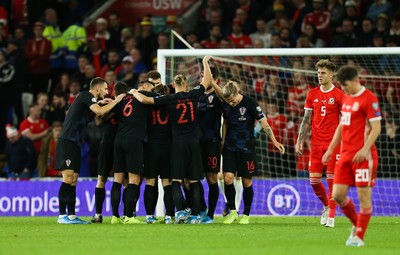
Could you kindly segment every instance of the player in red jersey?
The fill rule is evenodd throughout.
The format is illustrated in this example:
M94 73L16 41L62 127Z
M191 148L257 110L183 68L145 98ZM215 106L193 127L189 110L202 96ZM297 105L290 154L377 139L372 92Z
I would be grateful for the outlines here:
M337 164L336 169L333 188L333 198L339 205L342 209L343 213L349 218L353 225L351 233L346 242L346 246L364 246L364 237L372 212L372 201L371 197L372 189L375 183L378 163L378 156L375 142L381 131L381 114L378 99L372 92L361 85L359 80L357 68L345 66L340 68L337 74L337 78L342 88L349 96L344 99L343 104L341 121L329 146L322 159L323 163L328 163L332 156L334 149L341 142L340 158ZM360 212L358 216L355 207L351 200L347 195L350 186L356 186L360 205Z
M323 204L324 208L320 221L321 225L328 227L334 227L334 218L336 211L336 203L331 199L335 165L339 155L339 145L334 151L336 160L332 160L326 167L321 160L323 155L327 149L332 138L339 123L340 115L344 93L333 85L332 81L335 69L335 64L325 58L316 63L318 78L320 86L310 90L307 95L304 108L305 110L304 116L299 129L299 134L297 142L295 146L295 150L298 155L302 155L303 151L303 144L307 134L311 126L312 131L311 140L311 147L309 163L310 182L316 196L320 199ZM328 185L328 195L327 197L325 188L321 181L324 169L326 169L326 174Z

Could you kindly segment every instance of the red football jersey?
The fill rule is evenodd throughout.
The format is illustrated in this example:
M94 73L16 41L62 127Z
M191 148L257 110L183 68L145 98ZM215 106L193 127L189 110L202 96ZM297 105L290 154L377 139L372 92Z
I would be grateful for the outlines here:
M328 91L322 91L320 85L319 87L312 89L308 92L304 108L306 110L312 110L312 126L311 145L322 146L329 146L330 143L334 135L336 129L339 123L343 100L344 96L344 92L334 86Z
M377 121L382 119L378 99L372 92L364 87L362 87L361 91L354 95L345 97L343 104L341 121L342 127L342 135L340 159L343 160L352 160L355 154L363 147L370 130L369 124L367 122ZM376 153L376 148L374 144L371 148L372 153Z
M21 122L20 127L20 133L23 134L29 130L34 134L36 134L40 133L45 130L49 128L49 125L45 119L40 119L36 121L31 120L29 117L27 118ZM40 151L42 142L42 139L38 139L34 141L33 141L35 149L35 150L37 153L37 155Z

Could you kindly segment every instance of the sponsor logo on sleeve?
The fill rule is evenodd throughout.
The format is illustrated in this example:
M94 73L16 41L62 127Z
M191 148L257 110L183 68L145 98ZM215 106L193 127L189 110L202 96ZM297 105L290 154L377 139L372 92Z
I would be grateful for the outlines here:
M96 98L93 97L91 100L94 104L95 103L97 102Z

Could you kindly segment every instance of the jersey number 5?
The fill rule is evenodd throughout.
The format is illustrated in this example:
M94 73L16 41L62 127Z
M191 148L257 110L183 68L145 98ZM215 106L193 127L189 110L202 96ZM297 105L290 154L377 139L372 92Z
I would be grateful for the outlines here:
M178 109L182 108L182 112L178 121L179 124L183 124L188 123L188 119L186 118L185 117L187 110L188 106L189 107L190 113L190 118L193 123L194 119L194 114L193 103L190 101L189 101L185 103L179 103L176 105L176 109Z
M326 106L321 106L321 116L325 116L326 114Z

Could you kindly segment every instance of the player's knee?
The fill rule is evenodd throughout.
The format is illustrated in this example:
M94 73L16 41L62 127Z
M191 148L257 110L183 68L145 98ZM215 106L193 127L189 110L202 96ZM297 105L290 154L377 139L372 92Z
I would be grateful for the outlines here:
M224 173L224 183L229 185L233 183L234 179L234 177L233 173Z
M214 184L218 182L218 175L217 173L213 174L215 173L207 173L207 181L209 185L210 185Z
M252 186L252 179L248 178L242 178L243 187L247 188Z
M319 177L316 177L310 176L310 184L313 185L317 185L321 183L322 179L319 175Z

